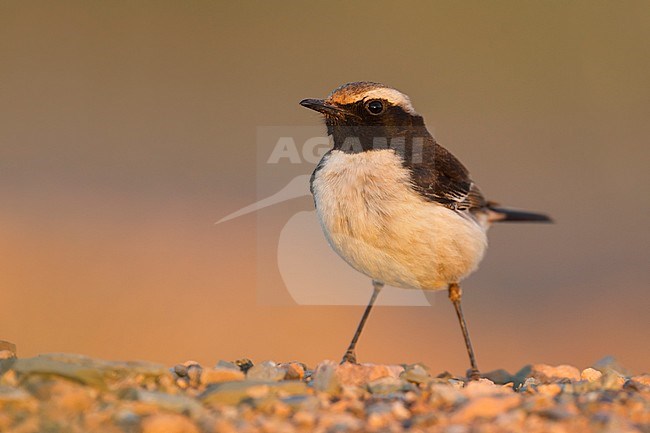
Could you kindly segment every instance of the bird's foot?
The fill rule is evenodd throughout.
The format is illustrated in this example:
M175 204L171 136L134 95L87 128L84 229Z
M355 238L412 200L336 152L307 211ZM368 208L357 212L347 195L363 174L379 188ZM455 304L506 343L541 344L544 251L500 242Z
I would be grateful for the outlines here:
M479 370L473 368L467 371L467 376L470 381L477 381L481 378Z
M343 357L341 362L340 364L350 363L354 364L358 364L355 352L353 351L347 351Z

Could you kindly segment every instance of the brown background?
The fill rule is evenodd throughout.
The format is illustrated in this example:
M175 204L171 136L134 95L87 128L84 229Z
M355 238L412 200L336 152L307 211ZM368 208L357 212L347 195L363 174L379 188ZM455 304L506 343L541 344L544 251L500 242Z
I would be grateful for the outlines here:
M112 359L147 359L170 364L192 358L204 363L236 358L315 361L340 357L361 313L361 307L262 305L257 299L256 268L273 265L273 257L258 253L257 228L295 211L312 209L308 198L215 226L213 221L256 200L256 130L261 125L315 125L319 119L296 104L303 97L321 97L345 81L370 80L385 82L407 92L439 140L463 160L488 196L516 206L549 211L558 221L554 226L497 226L491 233L491 248L479 272L466 281L465 308L482 369L517 368L528 362L571 363L583 367L609 353L637 372L650 369L647 213L649 209L650 61L650 2L502 2L367 3L141 2L14 2L0 3L0 338L16 342L21 356L54 351L76 352ZM374 312L359 348L363 360L378 362L425 362L437 371L463 372L468 364L453 311L441 292L433 307L383 307Z

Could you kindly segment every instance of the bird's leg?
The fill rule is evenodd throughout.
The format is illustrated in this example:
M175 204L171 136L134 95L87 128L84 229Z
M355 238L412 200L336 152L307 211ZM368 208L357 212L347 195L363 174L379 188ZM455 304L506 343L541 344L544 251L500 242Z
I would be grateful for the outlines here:
M476 362L474 353L467 328L467 326L462 311L461 306L462 290L456 282L449 285L448 292L449 298L453 304L458 317L465 342L471 365L471 370L469 376L470 380L479 380L480 375Z
M384 283L374 280L373 281L373 293L354 335L346 352L343 357L341 363L349 362L355 364L357 363L355 349L356 345L364 326L366 321L375 302L379 293L383 287Z

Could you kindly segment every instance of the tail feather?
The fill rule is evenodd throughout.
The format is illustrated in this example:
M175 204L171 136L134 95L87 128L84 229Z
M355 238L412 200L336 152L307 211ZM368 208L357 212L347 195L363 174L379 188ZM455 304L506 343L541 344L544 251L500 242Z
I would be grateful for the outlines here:
M540 213L524 211L513 209L503 208L490 206L490 221L497 222L541 222L550 223L555 222L548 215Z

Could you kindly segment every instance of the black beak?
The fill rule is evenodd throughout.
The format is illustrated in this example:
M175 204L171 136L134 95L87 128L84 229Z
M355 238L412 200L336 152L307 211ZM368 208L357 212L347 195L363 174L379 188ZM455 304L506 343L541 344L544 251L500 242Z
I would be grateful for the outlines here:
M348 114L346 111L334 105L327 104L324 100L316 99L303 99L300 103L300 105L327 115L331 115L339 117Z

